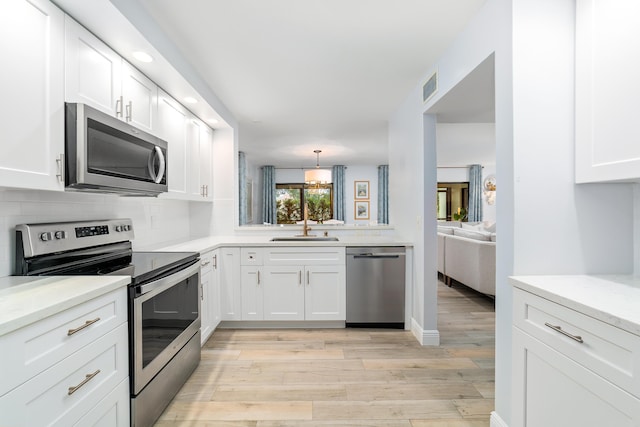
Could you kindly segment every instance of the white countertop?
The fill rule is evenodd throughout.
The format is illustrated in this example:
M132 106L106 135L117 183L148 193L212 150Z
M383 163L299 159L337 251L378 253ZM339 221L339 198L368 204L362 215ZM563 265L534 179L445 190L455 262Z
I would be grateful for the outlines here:
M24 276L9 276L0 278L0 335L4 335L25 326L60 312L114 290L125 286L130 283L130 276L66 276L46 277Z
M338 236L339 241L281 241L275 242L271 241L272 236L253 236L213 236L192 240L177 244L156 249L164 251L196 252L203 253L221 247L226 247L230 246L239 247L279 247L302 246L331 246L335 247L356 246L370 247L381 246L401 246L410 247L414 244L404 241L400 241L396 239L384 236ZM276 237L286 237L281 234Z
M640 336L640 277L623 275L604 275L600 276L578 275L560 275L556 276L514 276L509 279L513 286L535 294L635 334Z

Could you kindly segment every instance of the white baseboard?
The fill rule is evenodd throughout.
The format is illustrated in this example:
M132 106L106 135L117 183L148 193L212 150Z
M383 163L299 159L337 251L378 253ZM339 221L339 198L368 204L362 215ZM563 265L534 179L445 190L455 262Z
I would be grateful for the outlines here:
M436 346L440 345L440 336L438 330L423 330L421 326L417 322L415 319L411 319L411 331L412 333L420 343L421 345L426 346Z
M491 412L490 423L490 427L508 427L507 423L503 421L499 415L494 411Z

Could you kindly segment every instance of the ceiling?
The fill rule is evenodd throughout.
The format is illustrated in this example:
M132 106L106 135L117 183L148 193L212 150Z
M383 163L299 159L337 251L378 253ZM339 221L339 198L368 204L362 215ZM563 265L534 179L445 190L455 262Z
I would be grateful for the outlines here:
M315 148L321 150L320 165L345 164L381 164L387 162L387 119L445 51L485 0L325 0L138 0L236 118L239 124L240 147L253 164L271 164L281 167L306 167L316 164ZM444 99L437 104L447 122L492 119L479 111L494 100L484 100L485 93L479 93L470 98L467 94L458 95L447 104ZM472 87L487 80L486 68L481 70ZM477 101L470 106L469 99Z

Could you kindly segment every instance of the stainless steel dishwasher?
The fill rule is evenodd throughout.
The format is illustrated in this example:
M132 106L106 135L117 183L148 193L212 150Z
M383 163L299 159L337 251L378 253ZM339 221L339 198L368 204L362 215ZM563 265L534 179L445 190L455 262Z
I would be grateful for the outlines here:
M367 327L404 328L405 314L405 247L346 247L346 327Z

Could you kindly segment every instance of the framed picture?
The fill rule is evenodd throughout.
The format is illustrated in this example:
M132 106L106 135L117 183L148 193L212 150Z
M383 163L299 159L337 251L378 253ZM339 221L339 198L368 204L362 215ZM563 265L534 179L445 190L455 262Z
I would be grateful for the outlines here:
M369 181L354 181L354 198L357 199L368 200L369 198Z
M368 220L370 217L369 210L370 202L368 201L355 201L354 204L354 219L359 220Z

